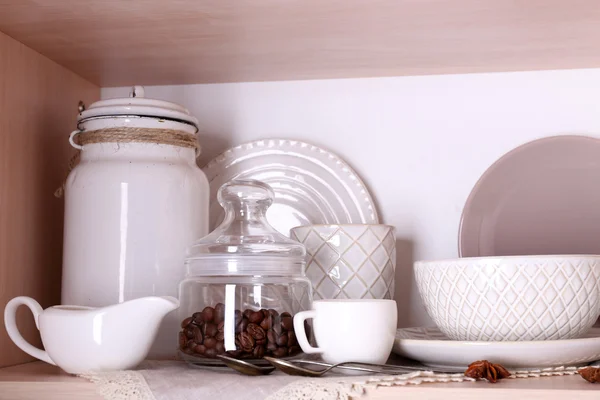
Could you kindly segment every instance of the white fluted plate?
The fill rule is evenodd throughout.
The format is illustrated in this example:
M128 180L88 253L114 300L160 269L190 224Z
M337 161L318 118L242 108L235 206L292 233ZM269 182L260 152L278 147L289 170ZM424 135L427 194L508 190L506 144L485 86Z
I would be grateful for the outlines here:
M474 341L451 341L436 327L419 327L413 328L398 329L393 349L393 353L416 360L433 367L452 368L463 372L469 364L478 360L487 360L494 363L498 363L509 369L521 368L530 369L580 365L586 364L600 359L600 327L591 328L582 338L563 340L537 341L512 341L496 342Z
M355 171L336 155L319 147L299 141L279 139L271 139L247 143L229 149L208 163L203 169L210 183L210 231L216 228L223 218L224 212L217 200L217 191L221 185L233 179L255 179L267 183L273 188L275 195L274 204L268 209L267 217L272 226L284 235L289 236L291 227L314 224L379 224L379 219L371 195Z

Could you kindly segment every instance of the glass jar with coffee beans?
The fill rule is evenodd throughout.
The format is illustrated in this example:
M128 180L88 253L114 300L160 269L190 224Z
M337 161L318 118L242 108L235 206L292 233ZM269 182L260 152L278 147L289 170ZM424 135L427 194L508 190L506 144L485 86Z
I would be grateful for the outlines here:
M284 236L269 225L266 219L266 211L273 199L273 193L269 185L256 181L232 181L222 186L218 193L218 200L226 211L222 224L210 234L193 245L186 260L186 277L180 286L180 306L179 311L181 326L178 338L178 346L181 357L192 364L212 366L223 365L217 356L221 354L258 363L266 355L274 357L292 357L301 353L293 327L293 317L295 313L311 308L312 292L310 281L305 276L305 249L303 245Z

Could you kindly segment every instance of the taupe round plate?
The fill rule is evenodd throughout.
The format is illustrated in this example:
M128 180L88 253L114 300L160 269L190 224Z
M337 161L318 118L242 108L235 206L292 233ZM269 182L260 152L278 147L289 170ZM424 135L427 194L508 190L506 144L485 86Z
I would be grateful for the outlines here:
M582 136L555 136L529 142L509 152L493 164L481 177L470 194L463 211L459 233L459 253L461 257L521 255L600 254L600 139Z

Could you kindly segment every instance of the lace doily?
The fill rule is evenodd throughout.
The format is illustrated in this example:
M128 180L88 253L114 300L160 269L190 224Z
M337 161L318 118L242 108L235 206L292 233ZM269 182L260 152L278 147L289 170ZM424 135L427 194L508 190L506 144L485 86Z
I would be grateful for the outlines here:
M182 362L166 361L145 361L137 371L127 371L100 373L81 376L96 383L98 393L108 400L195 400L203 398L289 400L348 400L353 397L359 397L368 390L383 386L395 386L416 385L424 383L475 381L459 373L444 374L422 371L400 375L379 376L375 375L363 376L335 375L337 376L311 379L289 376L277 372L267 376L257 377L248 377L226 371L220 372L191 368ZM575 374L579 368L573 367L558 367L541 369L511 370L510 379L529 378L552 376L571 375Z
M305 400L309 399L328 400L345 400L365 394L367 388L375 388L379 386L402 386L410 384L418 384L428 382L451 382L474 381L474 379L466 377L462 374L442 374L425 371L421 371L402 375L384 376L380 378L375 378L360 382L335 382L319 379L299 380L283 388L267 398L267 400Z
M422 371L401 375L394 375L370 378L362 382L354 382L348 383L325 381L318 379L303 380L297 381L283 388L267 398L267 400L305 400L309 399L328 400L348 400L352 397L364 394L366 390L383 386L394 386L417 385L422 383L455 382L474 381L474 379L466 377L463 373L447 374L434 373L429 371ZM571 375L575 374L579 368L573 367L558 367L553 368L522 370L511 370L510 379Z
M136 371L118 371L114 372L109 372L80 375L82 377L96 383L97 392L106 399L115 400L155 400L154 396L142 374Z

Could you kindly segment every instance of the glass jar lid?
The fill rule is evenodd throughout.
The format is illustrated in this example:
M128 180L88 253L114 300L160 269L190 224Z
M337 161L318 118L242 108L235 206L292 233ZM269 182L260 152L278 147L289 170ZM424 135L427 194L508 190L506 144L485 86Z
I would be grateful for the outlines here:
M234 180L225 184L219 189L217 198L220 204L225 210L224 220L213 232L196 242L190 247L186 261L188 275L246 275L269 274L279 275L292 274L304 275L304 268L306 252L304 245L281 234L268 223L266 213L274 198L274 193L270 186L257 180Z

